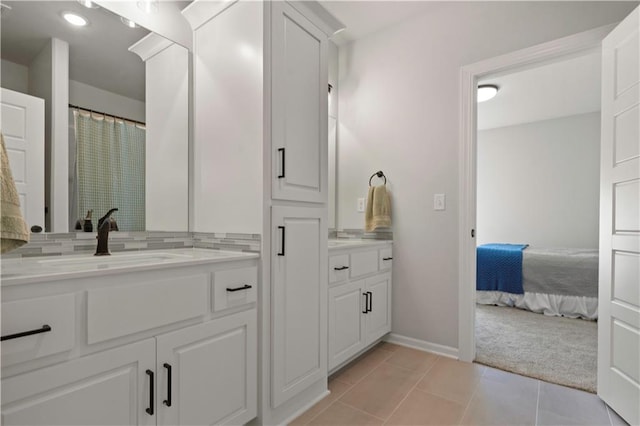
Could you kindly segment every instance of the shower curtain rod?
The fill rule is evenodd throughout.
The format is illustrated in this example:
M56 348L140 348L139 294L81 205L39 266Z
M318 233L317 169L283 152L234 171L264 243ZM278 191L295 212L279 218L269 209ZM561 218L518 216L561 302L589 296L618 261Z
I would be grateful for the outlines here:
M131 122L133 123L142 125L146 127L146 123L119 116L115 116L115 115L90 109L88 108L77 106L78 105L69 104L69 107L72 108L85 111L92 113L100 114L104 116L111 117L115 119L119 119L125 121Z

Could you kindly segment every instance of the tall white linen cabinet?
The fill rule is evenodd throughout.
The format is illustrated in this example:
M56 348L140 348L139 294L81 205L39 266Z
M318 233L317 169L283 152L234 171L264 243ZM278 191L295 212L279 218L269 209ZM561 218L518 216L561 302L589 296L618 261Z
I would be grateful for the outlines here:
M195 232L233 232L262 234L262 244L259 294L258 397L257 424L283 424L327 394L327 203L328 37L342 26L316 2L298 1L195 1L182 11L193 28L193 80L192 223Z

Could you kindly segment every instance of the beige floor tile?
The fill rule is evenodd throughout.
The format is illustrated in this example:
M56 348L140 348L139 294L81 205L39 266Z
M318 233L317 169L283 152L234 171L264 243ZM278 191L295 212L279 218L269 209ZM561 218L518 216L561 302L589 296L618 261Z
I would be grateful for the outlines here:
M402 346L387 342L380 342L376 347L381 349L393 352Z
M421 390L464 404L468 402L486 367L476 364L463 362L443 357L439 357L435 363L420 382L417 387Z
M457 425L462 417L465 407L464 405L451 401L414 389L398 407L391 417L385 424L390 425Z
M352 385L333 379L328 382L328 388L331 393L313 406L289 424L292 426L305 425L345 393Z
M396 407L415 385L422 375L422 373L394 366L388 363L384 363L379 366L370 374L343 395L340 399L341 402L362 410L379 418L387 419L392 413Z
M608 422L603 424L601 423L595 423L592 421L587 421L574 418L570 418L566 417L550 412L543 410L538 410L538 420L537 425L540 426L609 426Z
M346 383L355 384L363 378L394 353L377 347L363 355L339 371L330 378L336 379Z
M485 371L482 378L496 381L504 383L525 386L535 386L537 390L538 380L533 378L528 377L505 371L497 369L490 367L486 367Z
M549 413L558 416L573 420L577 424L585 424L589 422L594 425L610 424L609 416L605 404L597 395L582 391L550 383L541 382L539 401L539 408L541 416L540 421L546 422L545 415Z
M335 402L309 423L311 425L382 425L383 421L356 409L345 405L339 402Z
M519 376L514 377L503 377L499 380L483 377L479 382L462 421L466 425L535 425L536 419L538 388L538 381Z
M385 362L398 366L410 369L412 370L425 372L432 367L438 358L437 355L414 349L405 347L398 347L393 354Z

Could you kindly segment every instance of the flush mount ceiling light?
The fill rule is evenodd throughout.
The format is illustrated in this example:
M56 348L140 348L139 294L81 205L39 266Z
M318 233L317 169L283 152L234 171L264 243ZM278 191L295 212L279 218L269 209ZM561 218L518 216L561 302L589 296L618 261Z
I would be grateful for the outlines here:
M62 16L66 21L72 25L81 27L84 26L88 25L88 20L80 15L70 12L64 12L63 11Z
M94 1L90 0L78 0L78 4L79 3L85 7L87 8L94 9L99 8L99 7Z
M477 101L478 103L486 101L491 99L496 96L499 89L498 85L479 85L477 92Z
M121 17L121 22L125 25L130 28L135 28L139 26L133 21L123 17Z
M159 1L157 0L141 0L137 1L137 7L144 12L148 14L154 13L158 12L159 8Z

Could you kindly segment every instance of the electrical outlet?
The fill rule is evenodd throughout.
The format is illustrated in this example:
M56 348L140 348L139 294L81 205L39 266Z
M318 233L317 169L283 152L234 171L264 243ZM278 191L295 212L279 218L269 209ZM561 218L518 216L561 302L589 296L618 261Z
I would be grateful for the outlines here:
M445 194L434 194L434 210L445 210Z
M365 199L363 198L358 198L357 201L357 211L360 212L364 212L365 208Z

